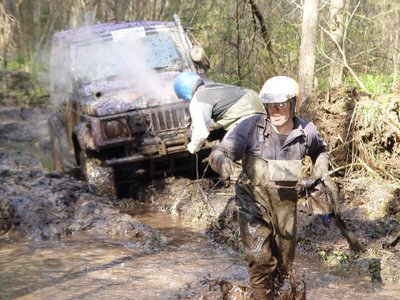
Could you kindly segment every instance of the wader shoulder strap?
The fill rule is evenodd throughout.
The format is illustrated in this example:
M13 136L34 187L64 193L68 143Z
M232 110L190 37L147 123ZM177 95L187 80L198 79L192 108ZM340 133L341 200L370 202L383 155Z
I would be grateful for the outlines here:
M258 137L258 141L260 148L260 154L259 152L260 157L262 157L265 149L265 141L266 143L265 133L267 125L267 122L264 122L264 127L259 125L261 125L262 124L257 124Z
M302 137L303 137L303 141L301 143L302 149L304 150L304 154L307 155L308 155L309 149L307 141L307 134L304 129L301 129Z

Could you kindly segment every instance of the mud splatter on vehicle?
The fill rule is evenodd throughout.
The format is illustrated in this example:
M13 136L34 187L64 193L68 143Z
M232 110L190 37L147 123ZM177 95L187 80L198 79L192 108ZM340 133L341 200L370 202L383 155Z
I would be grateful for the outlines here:
M186 149L190 136L190 116L187 103L178 99L173 91L172 84L175 77L185 70L194 71L203 76L210 65L201 47L192 45L181 24L179 17L175 15L175 22L158 22L154 21L128 22L113 24L101 24L55 33L52 40L51 73L51 99L54 110L49 120L54 167L58 171L64 171L74 173L96 186L106 195L119 196L135 181L147 175L151 178L161 174L195 170L195 157L190 155ZM200 154L200 161L208 154L211 144L206 144Z

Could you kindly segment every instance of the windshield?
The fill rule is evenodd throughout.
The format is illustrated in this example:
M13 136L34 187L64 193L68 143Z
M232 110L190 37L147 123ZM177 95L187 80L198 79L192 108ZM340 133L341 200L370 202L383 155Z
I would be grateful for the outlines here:
M156 31L146 32L143 27L136 27L134 28L126 28L111 32L111 35L95 39L88 37L88 42L76 44L72 47L72 71L76 79L87 81L91 81L103 79L111 77L128 77L132 78L150 70L166 70L171 71L180 70L188 67L182 57L180 45L179 35L176 29L166 28L161 28Z

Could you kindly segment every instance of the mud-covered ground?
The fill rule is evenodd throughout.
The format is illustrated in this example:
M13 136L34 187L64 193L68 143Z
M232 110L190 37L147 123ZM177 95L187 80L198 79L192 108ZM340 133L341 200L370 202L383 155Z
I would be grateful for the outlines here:
M189 221L203 225L207 233L215 242L224 244L241 251L241 245L234 213L233 187L223 185L214 179L200 179L196 181L172 177L161 180L154 180L143 187L136 199L109 199L97 194L96 189L67 175L52 172L48 170L50 153L48 142L47 123L48 108L27 108L23 110L17 107L0 107L0 233L2 238L19 237L26 237L34 239L57 239L69 235L90 234L128 237L149 248L161 246L162 237L148 226L138 222L132 217L124 213L134 201L138 201L153 206L158 209L185 217ZM360 253L353 253L332 220L323 223L320 214L310 214L305 198L299 202L298 227L298 251L321 257L330 268L338 268L350 273L365 275L378 282L400 282L400 243L398 239L400 231L400 188L397 180L386 180L360 175L344 178L338 176L334 177L340 188L343 198L340 204L344 221L365 249ZM210 294L210 290L227 295L232 292L232 282L209 282L195 283L181 290L183 299L190 294L194 286L196 291L203 289L204 295Z
M0 159L0 229L3 236L12 237L27 237L33 239L44 239L61 238L67 235L83 234L126 236L150 246L153 241L157 239L156 234L148 226L141 224L130 217L113 208L112 203L106 198L97 196L94 188L67 175L52 172L45 167L50 165L46 115L49 111L45 108L38 108L22 110L14 107L6 107L0 110L1 121L0 126Z

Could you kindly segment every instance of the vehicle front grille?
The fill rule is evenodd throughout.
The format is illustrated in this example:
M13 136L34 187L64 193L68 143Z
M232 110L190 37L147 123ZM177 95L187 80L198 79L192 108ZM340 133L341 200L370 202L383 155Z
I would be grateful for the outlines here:
M157 132L167 131L179 129L188 128L190 120L190 116L188 106L184 105L175 105L173 106L171 105L167 107L166 106L154 109L151 110L150 115L150 126L152 131Z

